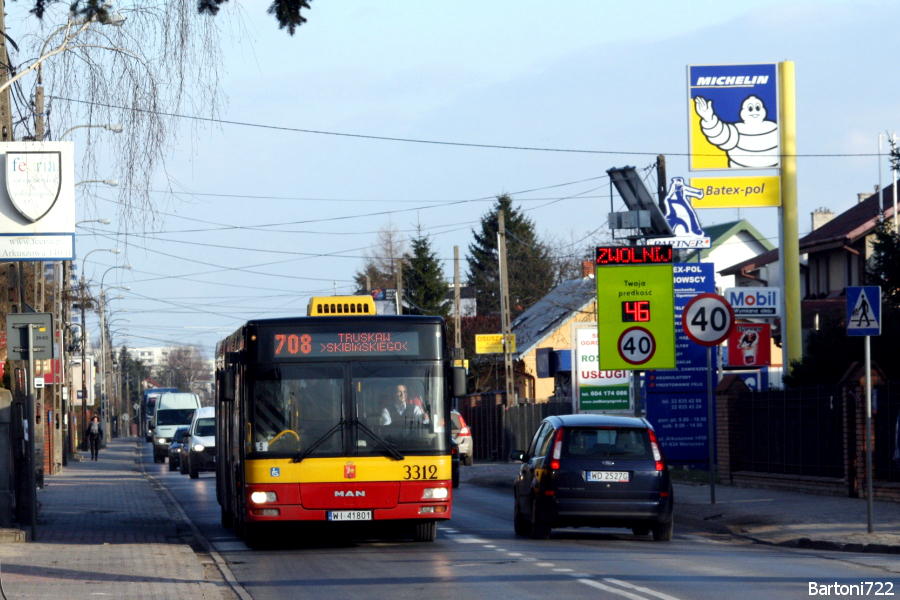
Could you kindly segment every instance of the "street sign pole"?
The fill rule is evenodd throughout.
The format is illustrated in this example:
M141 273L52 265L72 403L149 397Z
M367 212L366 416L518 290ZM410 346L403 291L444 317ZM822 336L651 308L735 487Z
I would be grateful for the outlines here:
M846 332L848 336L864 336L865 368L865 431L867 518L867 533L874 533L873 514L872 416L871 348L870 343L871 336L881 334L882 313L881 306L881 288L877 286L851 286L845 288L846 308Z
M715 459L715 422L712 348L719 345L729 336L735 325L735 317L732 307L725 298L716 294L705 293L698 295L688 302L682 313L682 327L687 336L694 342L707 348L707 404L710 492L710 503L715 505L715 480L716 476Z
M708 435L709 457L710 497L710 503L715 505L715 484L716 478L715 455L714 399L713 382L712 346L707 346L707 385L708 397L707 401L708 407Z
M28 323L27 328L28 373L25 379L27 412L27 430L28 434L26 467L28 471L28 497L31 531L31 542L36 541L36 506L37 502L36 493L35 439L36 435L35 418L35 406L33 386L34 369L33 328L40 326Z
M873 475L872 454L872 396L871 373L871 355L870 342L871 336L866 335L864 343L865 353L865 358L866 416L865 420L866 440L866 471L867 493L867 529L868 533L874 533L873 520L873 486L872 479Z

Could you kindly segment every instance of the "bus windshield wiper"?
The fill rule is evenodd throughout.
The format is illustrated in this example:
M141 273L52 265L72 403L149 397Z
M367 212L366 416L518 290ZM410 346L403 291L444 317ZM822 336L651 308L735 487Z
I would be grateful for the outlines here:
M294 463L298 463L308 457L314 452L336 432L340 430L344 425L350 423L342 418L340 421L327 432L317 440L306 450L294 456L292 460Z
M396 447L379 436L358 419L355 419L350 422L356 425L375 440L377 442L396 460L404 460L404 456Z

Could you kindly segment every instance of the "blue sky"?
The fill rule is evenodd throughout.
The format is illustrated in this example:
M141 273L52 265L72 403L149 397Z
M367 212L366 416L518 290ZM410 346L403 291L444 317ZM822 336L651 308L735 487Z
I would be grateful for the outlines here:
M278 30L263 1L244 2L239 13L250 33L228 39L222 87L229 100L221 119L266 127L221 124L193 132L188 121L157 184L163 190L168 177L189 192L176 198L156 194L163 218L145 238L118 231L116 222L102 230L113 241L80 229L77 244L78 257L97 247L124 246L133 271L114 271L107 276L133 289L113 307L128 310L130 346L200 343L206 348L248 319L302 314L311 295L346 290L379 229L391 223L412 234L419 225L429 234L450 278L455 244L465 258L473 229L499 193L510 193L545 237L575 241L602 227L611 208L605 170L628 165L647 168L659 153L667 155L668 175L688 177L686 65L795 61L797 77L798 160L801 236L809 230L810 212L824 206L839 214L878 183L877 133L897 129L900 95L889 50L893 36L887 24L900 21L900 4L889 2L566 2L500 1L430 2L313 0L308 22L292 37ZM777 244L775 209L701 211L704 225L745 217ZM312 133L308 131L447 142L552 149L560 151L513 150L391 141ZM98 277L114 263L112 254L96 253L88 259L86 273ZM100 200L78 218L116 217L114 204ZM882 179L888 184L888 162L883 160Z

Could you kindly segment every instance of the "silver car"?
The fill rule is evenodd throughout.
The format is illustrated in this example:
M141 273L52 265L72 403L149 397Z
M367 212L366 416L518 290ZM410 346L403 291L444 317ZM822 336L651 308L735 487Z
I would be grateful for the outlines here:
M463 418L457 410L451 410L451 435L456 441L459 447L460 462L464 465L471 466L474 460L474 445L471 431Z

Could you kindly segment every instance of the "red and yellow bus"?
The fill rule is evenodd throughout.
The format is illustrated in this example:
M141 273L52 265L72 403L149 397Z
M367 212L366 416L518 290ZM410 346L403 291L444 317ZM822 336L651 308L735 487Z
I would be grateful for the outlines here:
M464 370L453 366L444 321L439 317L389 316L329 310L328 315L250 321L217 345L216 365L217 397L216 424L217 497L224 522L251 546L265 543L272 523L320 521L393 521L409 530L417 541L434 541L437 521L451 518L450 398L464 393Z

